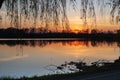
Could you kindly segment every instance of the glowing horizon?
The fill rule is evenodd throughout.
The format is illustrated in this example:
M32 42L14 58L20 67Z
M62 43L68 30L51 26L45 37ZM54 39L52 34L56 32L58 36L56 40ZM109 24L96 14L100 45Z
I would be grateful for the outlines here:
M119 22L118 24L114 23L115 24L111 23L110 22L110 18L109 7L107 7L105 8L106 12L105 11L104 15L100 15L98 10L96 9L94 10L97 12L96 17L96 23L95 23L93 18L91 18L87 17L87 25L84 25L84 20L83 22L80 16L80 12L79 14L80 10L78 9L74 10L69 8L68 4L67 6L67 13L69 21L70 29L73 31L78 31L86 29L95 29L102 30L106 31L111 30L113 31L117 29L120 29L119 25L120 26ZM14 25L12 25L11 27L9 18L6 17L7 12L4 10L4 4L1 10L0 9L0 13L2 16L2 24L0 25L2 29L3 28L14 27ZM25 22L23 18L21 25L21 28L30 28L34 27L37 28L42 27L41 24L40 20L37 18L37 20L36 18L37 22L35 26L33 26L34 22L33 23L32 19L28 21ZM50 25L49 24L48 29L52 30L56 30L56 28L59 30L63 30L63 27L61 22L60 21L60 25L56 27L52 25ZM78 4L80 3L79 0L77 0L76 4L77 3ZM79 5L76 6L77 8L81 6ZM54 24L52 22L52 20L50 24ZM45 27L45 24L43 24L43 27ZM20 25L21 24L17 25L20 26ZM96 3L95 6L96 7ZM64 28L65 30L65 27Z

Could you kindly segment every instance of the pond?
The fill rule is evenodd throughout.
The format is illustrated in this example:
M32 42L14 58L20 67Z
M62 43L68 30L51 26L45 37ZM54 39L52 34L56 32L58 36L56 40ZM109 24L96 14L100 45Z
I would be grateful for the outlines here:
M14 39L4 39L6 40L1 39L0 42L0 77L6 76L17 77L28 76L28 77L36 75L40 76L50 74L54 74L57 72L53 69L49 69L46 67L49 67L51 65L60 65L68 61L76 61L83 60L88 64L89 64L98 60L107 60L112 62L120 56L120 42L115 42L97 41L91 41L79 39L24 39L20 40Z

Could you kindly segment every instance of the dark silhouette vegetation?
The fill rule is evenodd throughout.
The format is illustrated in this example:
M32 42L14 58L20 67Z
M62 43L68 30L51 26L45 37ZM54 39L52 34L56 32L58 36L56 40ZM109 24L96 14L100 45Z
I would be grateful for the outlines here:
M64 69L65 68L66 68L67 65L72 66L74 65L76 68L74 69L70 67L67 67L69 69L67 70L76 71L77 68L78 70L78 72L81 73L92 72L101 71L114 70L120 69L120 56L119 59L115 60L114 62L110 62L106 60L99 60L95 62L92 62L91 65L87 65L87 63L83 61L73 62L75 61L67 62L66 63L59 66L58 67L57 69L60 70Z
M99 73L115 70L120 70L120 58L118 59L117 59L113 62L108 62L104 61L102 62L98 61L94 62L90 65L89 66L85 64L87 63L83 62L79 61L81 62L74 62L72 61L68 63L63 64L60 66L58 66L58 69L62 69L63 68L67 65L75 65L77 69L81 70L75 73L65 74L60 74L50 75L44 76L38 77L40 76L28 77L17 78L5 77L0 79L5 80L65 80L66 78L66 80L71 77L71 78L77 76L81 76L91 74Z
M103 40L108 41L119 41L120 39L120 30L116 30L116 32L110 32L112 31L104 32L97 32L97 30L91 30L91 33L85 32L84 33L82 32L77 33L71 32L64 32L66 31L62 32L55 32L48 30L50 31L48 31L44 29L39 28L41 29L33 29L35 28L30 29L24 28L24 29L8 28L6 29L0 29L0 38L76 38L90 40L92 40L105 41Z
M111 24L112 23L116 23L118 26L120 22L120 13L119 9L120 4L120 0L4 0L0 0L0 10L3 4L5 9L4 9L7 14L6 16L9 20L11 25L14 25L14 27L19 28L21 28L23 24L29 21L31 25L35 27L38 20L40 20L40 23L42 23L38 26L46 27L46 29L49 29L49 26L53 26L57 29L61 24L63 28L63 30L67 30L70 31L69 17L67 11L71 6L73 10L74 9L75 14L77 9L80 15L80 19L84 22L82 23L87 26L89 22L88 18L92 22L91 26L95 27L97 23L97 15L103 15L103 17L106 16L106 9L109 14L108 15L110 19ZM4 21L4 17L1 16L1 20ZM79 3L77 2L79 1ZM105 8L109 8L107 9ZM32 23L31 21L32 19ZM78 6L80 7L77 7Z
M0 0L0 8L1 8L4 1L5 0Z

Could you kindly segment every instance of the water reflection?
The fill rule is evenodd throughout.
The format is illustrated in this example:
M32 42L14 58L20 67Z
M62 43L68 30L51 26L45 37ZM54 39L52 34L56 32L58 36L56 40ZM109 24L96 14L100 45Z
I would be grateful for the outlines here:
M20 56L21 55L17 56L19 55L15 56L14 56L6 58L2 58L1 57L0 62L9 61L17 59L25 58L29 56L28 55L24 55Z
M0 76L18 76L16 77L25 76L42 75L55 73L54 71L50 71L45 68L47 66L51 65L60 65L67 61L73 61L84 60L88 64L95 61L100 60L106 60L113 61L119 57L120 55L120 42L115 42L97 41L93 41L83 40L73 39L71 40L0 40ZM52 67L56 68L54 66L51 67L54 68Z
M40 47L44 47L48 45L55 44L62 44L62 46L68 46L66 45L73 46L81 46L79 45L84 46L90 47L89 46L95 47L102 46L103 46L107 44L109 46L114 46L112 45L117 44L117 47L120 47L120 42L116 42L112 41L108 42L109 41L92 41L82 40L78 40L74 39L76 40L0 40L0 45L6 45L12 47L18 45L20 45L21 49L23 45L24 46L28 46L33 47L39 46Z
M20 45L15 46L16 52L15 53L17 54L7 57L0 57L0 62L11 61L12 60L24 58L28 57L28 55L24 54L23 51L23 45L20 44ZM13 51L8 50L10 51L8 54L12 52ZM2 51L4 51L7 49L3 48L6 49ZM1 55L1 50L0 53ZM1 46L1 45L0 44L0 46ZM8 45L7 44L7 46L8 46ZM9 45L9 47L10 47L10 46Z

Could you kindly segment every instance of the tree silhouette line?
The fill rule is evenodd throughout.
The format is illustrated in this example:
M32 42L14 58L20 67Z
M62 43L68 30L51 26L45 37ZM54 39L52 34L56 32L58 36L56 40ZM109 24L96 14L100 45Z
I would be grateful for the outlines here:
M83 39L90 40L94 40L105 41L103 40L110 41L119 41L120 39L120 30L116 30L115 32L110 31L106 32L102 32L94 29L90 31L92 32L90 34L89 32L85 30L84 32L80 32L76 33L72 32L56 32L44 29L39 28L39 29L32 28L30 29L26 28L20 29L9 27L11 28L4 29L0 29L0 38L17 38L15 39L19 38L17 39L22 38L20 39L24 38L22 39L27 38L74 38Z

